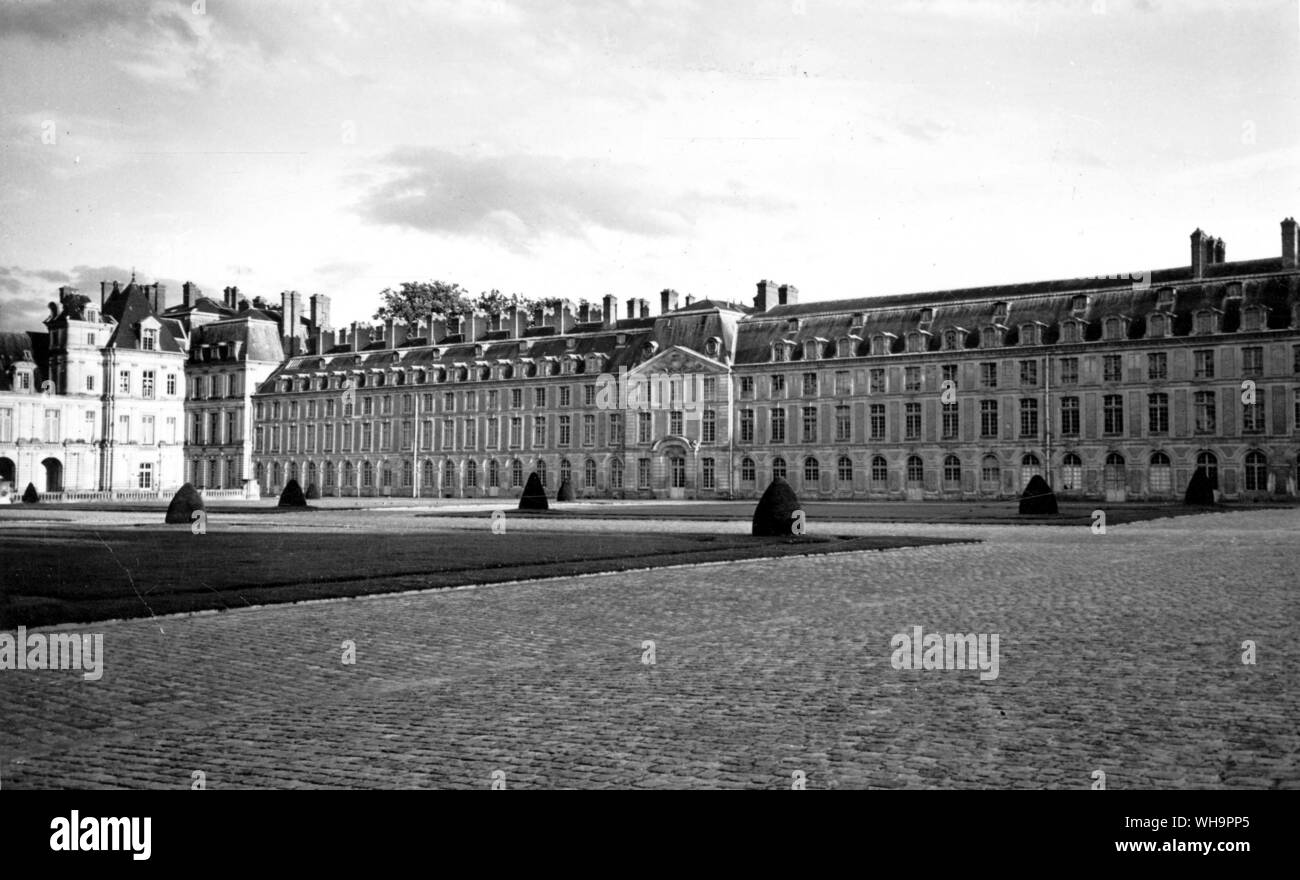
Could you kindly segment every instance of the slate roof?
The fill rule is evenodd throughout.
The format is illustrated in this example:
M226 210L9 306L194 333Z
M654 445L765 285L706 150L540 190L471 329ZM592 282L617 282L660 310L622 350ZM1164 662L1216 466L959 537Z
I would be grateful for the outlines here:
M49 349L49 334L39 332L16 331L12 332L0 332L0 391L13 391L14 366L21 363L32 363L36 367L33 379L33 391L38 391L46 376L46 367Z
M116 321L117 325L107 344L110 347L139 349L141 344L137 334L137 325L146 318L156 317L149 297L143 288L132 282L126 287L112 293L104 303L102 314ZM180 352L184 350L168 323L160 322L158 350L168 352Z
M279 362L285 358L277 324L269 319L261 311L249 309L235 317L200 325L193 330L190 348L192 354L202 351L203 346L217 346L223 344L231 344L229 359L234 360L234 343L239 343L239 360Z

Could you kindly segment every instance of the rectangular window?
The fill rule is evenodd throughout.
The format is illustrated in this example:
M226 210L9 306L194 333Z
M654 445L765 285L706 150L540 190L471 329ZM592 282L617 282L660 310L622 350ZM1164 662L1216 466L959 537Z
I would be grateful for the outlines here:
M546 407L547 389L543 387L534 389L534 406L537 408L542 408Z
M510 389L511 401L511 408L516 409L522 408L522 389L518 388Z
M684 434L684 414L682 410L671 410L669 413L669 433L680 436Z
M739 414L740 434L740 442L743 444L752 444L754 440L755 414L753 409L746 408L741 410Z
M785 443L786 414L784 408L776 407L771 410L770 417L770 442L775 443Z
M1036 438L1038 434L1038 409L1039 401L1034 398L1024 398L1019 401L1020 427L1020 438Z
M1118 382L1122 381L1122 355L1105 355L1103 358L1103 381L1108 382Z
M921 438L922 427L921 404L917 402L909 402L904 405L904 440L917 440Z
M1213 350L1200 350L1194 352L1194 377L1200 379L1212 379L1215 375L1214 354Z
M141 417L142 431L142 443L149 445L154 445L156 441L155 422L155 415L144 415Z
M485 444L487 449L498 449L500 440L499 433L499 421L498 417L492 416L487 418L486 423L486 440Z
M996 438L998 430L998 402L994 400L982 400L980 413L981 419L981 437L988 438Z
M608 439L610 444L621 446L625 440L625 431L623 413L610 413L608 416Z
M784 397L785 393L785 376L781 374L771 376L771 396L774 398Z
M710 444L716 442L716 411L711 409L703 412L701 418L701 435L700 439L702 443Z
M980 364L980 383L982 388L996 388L998 384L997 373L998 375L998 364L995 362L984 362Z
M462 448L469 450L475 449L477 445L477 420L473 418L466 418L463 423L463 441Z
M569 407L571 404L571 386L564 385L559 387L559 407Z
M596 442L596 418L594 414L583 414L582 442L583 446L588 447L594 446Z
M1167 360L1168 362L1167 353L1161 352L1147 354L1147 369L1148 380L1164 380L1168 378Z
M869 372L869 392L873 394L886 392L886 374L884 368L872 368Z
M142 374L142 396L147 399L155 399L155 371L151 370L145 370Z
M755 385L753 376L744 376L740 378L740 395L741 399L754 399L754 389ZM1297 364L1300 365L1300 354L1297 357ZM1296 372L1300 372L1300 367L1298 367ZM1300 346L1297 346L1297 350L1300 351Z
M818 412L817 407L813 406L802 407L802 442L807 443L813 443L817 442L817 426Z
M129 370L121 370L119 374L118 392L121 394L129 394L131 390L131 375Z
M118 442L131 443L130 420L129 415L122 414L118 418L118 426L116 436L114 439Z
M639 458L637 470L638 478L638 488L643 489L649 489L650 485L651 463L649 458Z
M499 407L500 394L498 390L489 390L487 393L487 407L489 411L497 411Z
M1103 396L1103 432L1109 435L1122 434L1124 429L1123 404L1123 396L1118 394L1112 394Z
M886 408L884 404L871 404L869 408L869 423L870 439L875 440L884 440L886 433Z
M1242 417L1242 431L1246 434L1260 434L1265 432L1265 390L1258 387L1255 391L1255 404L1243 404Z
M523 419L519 416L510 417L509 430L510 430L509 443L512 448L522 448Z
M141 344L142 350L149 351L153 351L157 350L157 345L158 333L157 329L144 329L142 332Z
M557 445L563 447L569 446L571 442L571 417L568 415L560 415L558 418L558 438ZM563 392L567 386L563 386L561 390ZM561 393L561 401L565 396Z
M1258 377L1263 375L1263 348L1258 346L1242 348L1242 375L1246 377Z
M448 451L454 449L455 445L455 422L451 419L444 419L442 427L441 450Z
M941 367L941 380L945 382L952 382L954 389L956 388L958 373L958 368L957 364L943 364Z
M533 422L533 446L540 449L546 445L547 421L545 416L535 416Z
M1194 429L1196 434L1214 434L1217 426L1217 415L1215 395L1212 391L1195 392L1194 399Z
M835 372L835 392L836 396L848 396L852 394L851 375L849 371L844 370Z
M153 488L153 464L145 462L140 464L138 472L138 488L142 490L149 490Z
M1023 387L1033 387L1038 385L1038 360L1023 360L1019 362L1020 374L1020 382Z
M1061 384L1078 384L1078 374L1079 359L1076 357L1069 357L1060 359L1061 375Z
M43 440L47 443L56 443L61 441L60 430L60 411L57 409L46 409L44 412L44 431Z
M595 384L587 384L583 386L583 405L587 407L591 407L596 405L597 387Z
M168 373L166 380L166 394L173 397L177 392L177 376L173 373ZM88 390L93 390L93 384L92 384Z
M1148 395L1148 432L1154 434L1163 434L1169 432L1169 412L1168 393L1153 393Z
M649 412L642 411L638 413L638 424L637 443L650 443L652 436L652 414Z
M941 404L942 416L942 425L943 439L948 440L957 439L959 431L959 412L957 403Z
M806 397L818 395L818 377L816 372L808 372L803 374L802 379L802 395Z
M849 405L837 405L835 409L835 438L837 442L847 442L851 440L851 409Z

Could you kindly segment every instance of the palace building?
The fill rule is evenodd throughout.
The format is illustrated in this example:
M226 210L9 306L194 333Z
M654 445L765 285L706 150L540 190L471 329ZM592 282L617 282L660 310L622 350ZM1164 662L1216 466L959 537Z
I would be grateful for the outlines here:
M1133 278L1075 279L801 304L796 287L760 281L751 306L661 292L658 315L644 299L628 300L622 315L612 295L601 304L430 317L414 326L314 328L251 396L253 475L263 493L277 492L290 477L329 496L516 497L533 470L553 492L567 478L579 497L754 497L781 475L804 497L832 499L976 499L1014 496L1039 473L1064 497L1117 500L1178 498L1196 468L1206 468L1226 498L1295 497L1300 431L1300 271L1296 220L1286 219L1277 257L1229 263L1225 243L1198 230L1192 234L1190 264Z

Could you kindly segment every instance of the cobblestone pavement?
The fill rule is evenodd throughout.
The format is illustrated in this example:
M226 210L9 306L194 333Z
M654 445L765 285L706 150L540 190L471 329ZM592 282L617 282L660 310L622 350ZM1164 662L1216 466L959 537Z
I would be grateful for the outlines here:
M1300 510L1205 515L1111 527L1104 536L1079 528L844 524L832 532L971 536L984 543L677 568L61 628L103 634L106 660L103 680L88 683L75 671L0 671L0 784L6 787L189 787L193 771L203 771L208 787L488 787L501 770L508 788L674 787L787 788L799 770L810 788L1088 788L1100 769L1109 788L1300 788L1297 631L1300 626ZM892 669L890 639L917 626L927 631L999 634L999 676L986 682L973 670L906 671ZM389 513L384 528L466 527L406 513ZM571 522L570 527L614 532L630 523ZM342 641L358 646L355 666L341 663ZM1241 662L1246 639L1257 643L1256 665ZM655 641L655 665L642 663L646 639ZM652 527L706 529L709 525L660 523Z

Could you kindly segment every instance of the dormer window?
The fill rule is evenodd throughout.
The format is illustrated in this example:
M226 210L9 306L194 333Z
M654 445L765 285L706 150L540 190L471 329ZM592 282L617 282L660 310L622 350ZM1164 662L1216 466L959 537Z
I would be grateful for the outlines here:
M907 334L906 341L906 350L911 353L917 353L927 351L930 333L921 331L911 331Z
M1007 320L1009 311L1009 305L1005 302L998 302L994 304L993 313L993 319L996 324L1005 324Z
M1073 320L1067 319L1061 323L1061 336L1060 341L1063 343L1077 343L1083 341L1083 330L1084 322L1080 320Z
M933 308L926 308L922 309L919 321L920 330L927 330L933 322L934 312Z
M1226 290L1225 297L1228 300L1240 300L1242 297L1242 287L1241 283L1237 282L1228 285Z
M856 337L845 337L837 341L837 356L843 358L853 356L855 347Z
M1218 332L1218 311L1211 309L1204 309L1196 312L1194 318L1194 332L1199 335L1212 334Z
M812 340L805 340L803 347L803 356L804 360L817 360L819 355L818 348L818 342L814 339Z
M789 360L788 355L787 344L783 341L778 341L772 344L771 353L771 360L774 362L783 362Z
M1169 335L1170 324L1168 315L1163 313L1158 312L1153 314L1148 318L1147 327L1147 336L1151 338L1161 338Z
M1086 312L1088 305L1088 296L1081 294L1072 297L1071 306L1071 310L1074 315L1079 316Z
M953 328L949 328L944 331L942 335L942 349L948 351L955 350L959 350L963 347L962 342L963 333Z
M1244 331L1256 331L1265 329L1267 310L1261 306L1248 306L1242 311L1241 328Z
M1107 340L1121 340L1126 338L1128 322L1127 318L1120 316L1110 316L1103 323L1103 337Z
M711 357L715 357L719 354L721 345L719 337L710 337L705 344L705 354Z
M1168 287L1159 289L1157 295L1157 301L1156 308L1163 311L1169 311L1174 308L1175 300L1175 292L1173 288Z
M787 319L786 326L787 332L797 332L800 326L800 319L796 317Z
M144 351L157 351L158 333L157 329L147 328L142 330L141 341L141 346Z
M1042 333L1043 325L1037 322L1022 324L1019 329L1019 341L1021 345L1038 345L1042 343Z
M895 337L894 334L876 334L872 336L870 349L872 356L881 356L889 354L892 346L892 342Z
M982 348L990 348L999 347L1004 344L1004 330L1001 326L992 325L982 328L980 340Z

